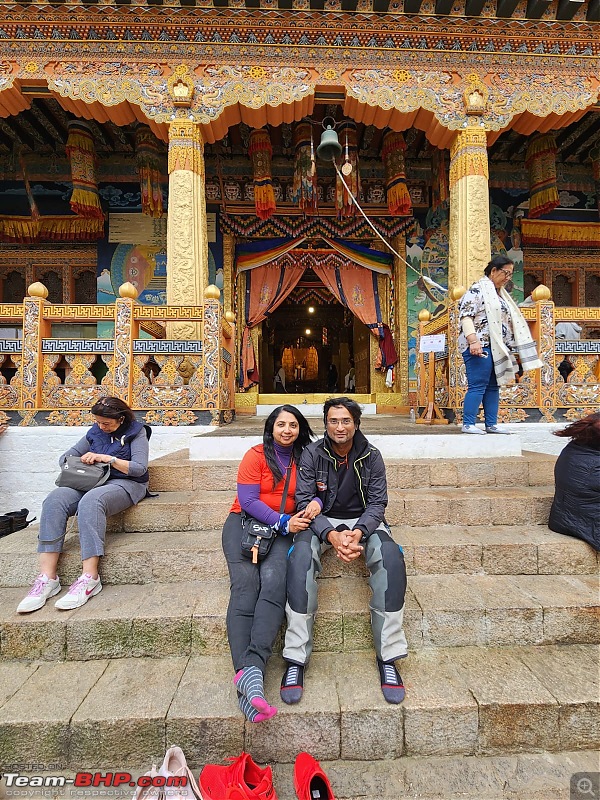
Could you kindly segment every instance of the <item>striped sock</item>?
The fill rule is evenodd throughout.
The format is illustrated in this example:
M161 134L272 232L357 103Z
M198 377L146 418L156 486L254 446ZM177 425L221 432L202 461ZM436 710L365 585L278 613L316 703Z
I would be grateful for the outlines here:
M247 666L238 671L234 679L237 690L242 693L257 711L264 712L271 708L265 698L263 676L259 668L255 666Z
M270 712L261 712L254 708L245 696L238 691L238 703L241 710L248 720L253 723L259 723L269 719L277 713L277 709L273 707L268 706Z

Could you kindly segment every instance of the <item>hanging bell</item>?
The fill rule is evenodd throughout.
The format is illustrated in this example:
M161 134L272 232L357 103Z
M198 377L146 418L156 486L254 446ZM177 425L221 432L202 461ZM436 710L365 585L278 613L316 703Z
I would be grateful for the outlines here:
M324 130L321 136L320 144L317 148L317 157L324 161L332 162L342 154L342 146L340 145L337 133L334 128L335 122L332 118L326 118L323 122Z

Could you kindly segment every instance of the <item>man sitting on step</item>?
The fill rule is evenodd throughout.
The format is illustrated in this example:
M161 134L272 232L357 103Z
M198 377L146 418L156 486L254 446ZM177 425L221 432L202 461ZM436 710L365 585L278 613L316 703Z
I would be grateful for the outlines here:
M320 555L330 545L343 562L350 563L363 554L370 574L371 602L371 623L382 689L385 699L391 703L401 703L405 696L402 680L394 662L407 655L407 644L403 629L404 600L406 587L406 571L402 550L393 540L384 517L387 500L387 486L384 462L380 453L359 430L361 413L359 404L346 396L328 399L324 405L325 437L305 448L299 464L296 488L297 509L318 513L308 529L296 535L288 556L287 581L287 629L283 654L287 666L282 681L280 694L283 701L292 704L299 702L303 694L304 672L312 651L313 628L317 605L317 576L321 570Z

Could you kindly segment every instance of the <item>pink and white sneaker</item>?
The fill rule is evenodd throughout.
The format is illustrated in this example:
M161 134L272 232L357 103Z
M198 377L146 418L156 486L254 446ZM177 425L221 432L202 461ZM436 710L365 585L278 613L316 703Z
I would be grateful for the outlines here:
M84 573L71 585L67 593L55 603L55 608L62 610L69 610L77 608L87 603L90 598L98 594L103 588L99 577L95 579L89 574Z
M61 586L59 578L51 579L45 574L39 574L36 578L30 591L17 607L17 613L27 613L38 610L44 606L47 600L61 591Z

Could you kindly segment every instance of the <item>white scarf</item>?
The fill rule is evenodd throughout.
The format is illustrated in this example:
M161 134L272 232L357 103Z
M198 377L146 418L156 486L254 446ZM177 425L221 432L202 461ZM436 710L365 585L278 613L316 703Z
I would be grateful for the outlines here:
M530 334L528 325L515 302L504 288L501 288L499 294L490 278L484 277L477 284L481 290L489 329L490 344L495 374L499 385L506 385L512 382L518 369L515 358L504 342L502 335L502 323L500 297L504 300L508 307L512 322L513 333L515 348L524 372L543 367L543 362L538 358L536 346Z

